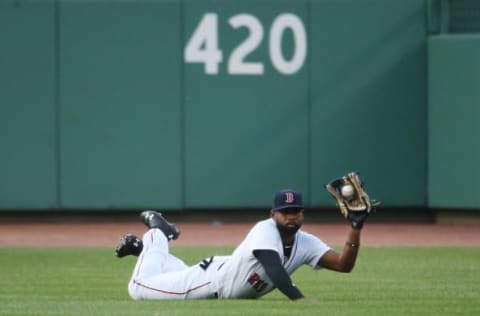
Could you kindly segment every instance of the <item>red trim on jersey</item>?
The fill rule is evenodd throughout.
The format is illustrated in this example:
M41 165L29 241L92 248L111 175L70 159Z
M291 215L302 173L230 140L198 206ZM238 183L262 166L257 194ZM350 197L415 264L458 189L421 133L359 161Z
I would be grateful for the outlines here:
M184 295L201 288L209 285L212 282L208 282L195 287L187 290L188 291L182 292L173 292L159 289L153 288L138 282L139 281L134 280L133 282L137 285L145 288L151 290L159 292L166 294L177 295Z

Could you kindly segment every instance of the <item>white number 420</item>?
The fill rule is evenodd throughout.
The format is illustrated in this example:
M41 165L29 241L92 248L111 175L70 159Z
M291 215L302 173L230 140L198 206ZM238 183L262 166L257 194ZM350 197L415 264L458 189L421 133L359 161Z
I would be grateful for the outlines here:
M269 56L274 67L277 71L285 75L292 75L299 71L302 67L305 61L307 53L307 42L305 29L303 23L296 15L290 13L286 13L277 16L271 25L269 36ZM222 51L218 47L218 16L214 13L206 13L193 33L186 46L184 54L185 62L190 63L203 63L206 74L213 75L218 74L219 66L223 59ZM260 62L245 62L246 57L256 49L262 42L264 35L263 27L259 20L254 16L247 14L238 14L229 19L229 25L235 29L242 27L246 27L249 33L245 40L238 45L232 52L228 59L227 71L229 74L242 75L262 75L264 72L264 65ZM286 29L290 29L293 33L294 45L293 55L289 61L285 59L282 52L282 38L283 34Z

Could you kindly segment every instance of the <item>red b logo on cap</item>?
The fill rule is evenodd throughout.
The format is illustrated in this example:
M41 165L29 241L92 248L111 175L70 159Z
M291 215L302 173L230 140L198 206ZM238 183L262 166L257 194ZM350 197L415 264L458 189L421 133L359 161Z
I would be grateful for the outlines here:
M286 192L285 194L286 198L285 202L288 203L293 203L294 201L294 194L291 192Z

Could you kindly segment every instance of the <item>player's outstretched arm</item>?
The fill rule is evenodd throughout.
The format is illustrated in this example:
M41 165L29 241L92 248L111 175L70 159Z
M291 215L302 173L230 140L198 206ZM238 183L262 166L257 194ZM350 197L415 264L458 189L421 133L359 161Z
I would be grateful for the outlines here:
M343 272L350 272L354 267L359 249L360 243L360 233L368 216L381 202L371 199L365 190L365 187L357 172L351 172L341 178L333 180L325 185L327 190L337 202L337 205L343 216L352 224L345 245L341 254L331 250L324 254L324 256L320 259L318 264L328 269Z
M319 261L319 265L325 268L336 271L341 272L350 272L353 270L357 257L359 249L360 243L360 237L361 229L351 227L349 233L348 232L347 240L343 248L343 250L340 254L333 250L330 250L325 253Z

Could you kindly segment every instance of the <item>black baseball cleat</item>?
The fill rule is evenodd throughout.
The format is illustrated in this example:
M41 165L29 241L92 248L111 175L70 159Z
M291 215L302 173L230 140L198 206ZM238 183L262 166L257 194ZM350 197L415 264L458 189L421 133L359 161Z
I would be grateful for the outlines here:
M134 235L129 233L122 236L115 250L115 253L116 257L121 258L128 255L139 256L143 248L143 241Z
M176 227L175 225L170 223L163 217L161 213L153 210L145 210L139 215L142 221L149 229L155 228L159 228L165 235L169 241L177 239L180 235L180 231Z

